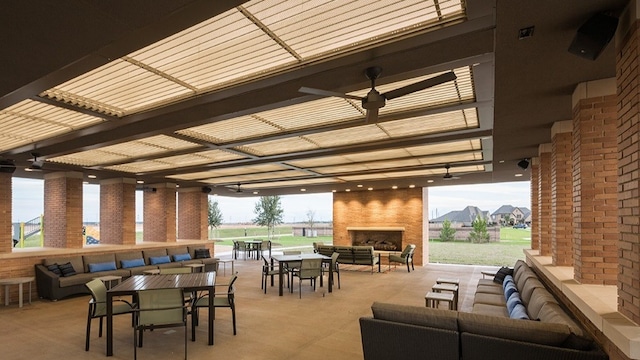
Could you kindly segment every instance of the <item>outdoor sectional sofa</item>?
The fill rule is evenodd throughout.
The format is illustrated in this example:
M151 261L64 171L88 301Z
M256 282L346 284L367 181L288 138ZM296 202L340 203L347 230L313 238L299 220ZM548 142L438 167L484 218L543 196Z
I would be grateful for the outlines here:
M489 279L480 280L476 290L472 313L467 312L375 302L372 306L373 317L360 317L361 335L365 360L426 357L441 360L454 359L474 360L489 359L497 360L570 359L603 360L609 358L601 349L563 309L543 285L532 270L520 260L514 268L513 277L523 305L530 320L512 318L505 301L504 286ZM515 316L523 316L516 311Z
M209 250L201 246L158 248L139 250L131 250L104 254L90 255L92 254L43 259L42 264L36 264L35 269L37 289L39 297L52 300L58 300L73 295L89 293L84 284L97 277L112 275L120 276L124 279L133 275L143 274L145 270L180 267L190 264L204 264L204 271L216 271L218 266L218 258L211 258Z
M323 245L318 244L315 249L317 253L331 257L335 251L339 254L337 262L341 264L366 265L370 265L373 273L374 265L378 265L378 272L380 272L380 255L375 253L373 246L345 246Z

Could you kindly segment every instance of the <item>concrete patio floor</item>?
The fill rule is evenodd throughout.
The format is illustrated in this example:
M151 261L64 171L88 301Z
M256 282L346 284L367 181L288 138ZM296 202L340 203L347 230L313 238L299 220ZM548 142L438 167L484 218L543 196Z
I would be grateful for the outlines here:
M188 359L228 358L239 359L363 359L358 318L371 315L370 305L375 301L421 306L425 306L424 297L439 276L460 278L459 309L469 312L478 279L482 278L481 271L496 267L432 264L416 267L415 272L407 273L406 268L400 266L387 272L371 274L370 267L362 267L344 266L341 270L341 287L328 294L326 286L314 292L308 281L303 283L302 299L298 298L298 281L294 279L294 292L278 296L277 279L274 287L269 287L265 295L260 287L262 261L240 259L235 261L235 270L239 276L236 288L237 318L237 336L233 335L230 309L219 309L216 313L214 346L207 346L206 310L201 311L200 324L196 331L196 342L188 341ZM3 359L63 359L68 360L105 358L106 340L98 337L98 320L93 321L90 352L85 352L84 347L87 311L89 296L79 296L54 302L36 299L20 308L14 303L7 307L0 306L0 345ZM183 329L160 329L145 333L144 347L138 350L138 359L183 359ZM133 359L133 335L129 316L116 316L114 322L114 359ZM227 264L225 277L220 267L217 283L227 283L231 273L231 264ZM229 254L219 254L221 258L230 258Z

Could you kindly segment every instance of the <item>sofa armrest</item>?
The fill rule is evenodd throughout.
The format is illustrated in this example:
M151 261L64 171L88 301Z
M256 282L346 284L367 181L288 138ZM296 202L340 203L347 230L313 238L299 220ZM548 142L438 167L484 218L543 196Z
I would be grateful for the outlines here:
M362 317L360 323L364 360L414 359L459 360L459 339L458 332L449 330L420 326Z
M59 276L48 270L44 265L40 264L36 264L35 267L36 283L37 293L40 298L55 299L53 291L54 288L59 288Z

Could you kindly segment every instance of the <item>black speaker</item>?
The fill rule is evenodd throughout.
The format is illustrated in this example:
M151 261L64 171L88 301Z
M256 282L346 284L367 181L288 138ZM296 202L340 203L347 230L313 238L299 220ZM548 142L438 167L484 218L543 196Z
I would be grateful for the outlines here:
M0 173L14 173L16 169L16 167L12 160L0 160Z
M520 161L516 164L523 170L526 170L528 167L530 163L528 159L524 159Z
M203 186L202 188L202 192L208 194L212 191L212 188L207 186Z
M602 13L598 13L586 21L579 29L568 49L569 52L587 59L594 60L599 56L602 51L611 40L615 34L618 23L618 18Z

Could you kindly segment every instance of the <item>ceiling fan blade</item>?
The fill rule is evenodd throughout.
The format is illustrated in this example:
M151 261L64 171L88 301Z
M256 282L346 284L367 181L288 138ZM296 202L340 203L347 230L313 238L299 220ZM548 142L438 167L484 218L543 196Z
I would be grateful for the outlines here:
M377 108L371 108L373 109L368 109L366 115L366 123L373 123L377 122L378 118L379 109Z
M388 100L406 95L415 92L422 90L447 82L455 80L458 77L452 72L448 72L438 76L420 81L416 83L405 86L388 92L382 95Z
M357 100L361 101L363 99L361 97L330 91L312 88L306 87L302 87L297 91L308 94L327 97L337 97L349 99Z

